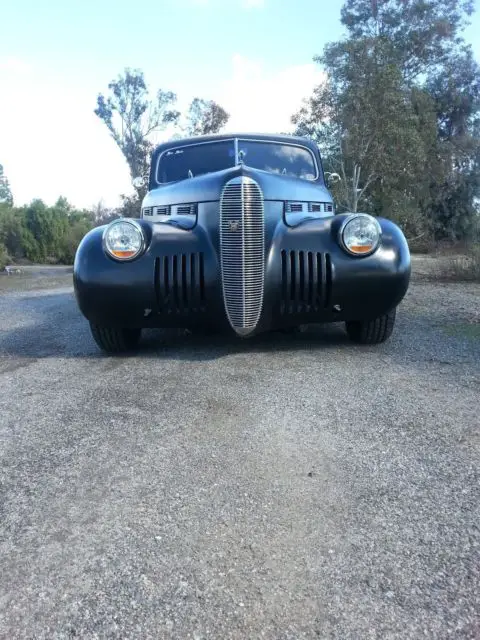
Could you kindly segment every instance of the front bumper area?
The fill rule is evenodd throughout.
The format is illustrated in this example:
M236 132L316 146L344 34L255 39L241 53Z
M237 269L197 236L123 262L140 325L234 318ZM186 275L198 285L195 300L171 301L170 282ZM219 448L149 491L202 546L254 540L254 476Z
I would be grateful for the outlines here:
M102 228L93 229L83 240L77 252L74 268L74 289L80 310L89 321L104 327L141 327L190 328L204 326L233 331L226 312L222 282L219 232L212 202L211 227L198 223L191 231L168 225L140 222L149 236L148 248L143 255L130 263L119 263L107 256L102 247ZM255 328L250 334L302 324L374 318L387 312L399 303L407 291L410 274L410 258L407 244L399 229L388 220L380 220L383 232L381 246L373 255L355 259L343 251L336 240L337 227L341 224L342 216L333 216L303 223L293 228L284 224L279 203L272 202L266 213L264 281L262 310Z

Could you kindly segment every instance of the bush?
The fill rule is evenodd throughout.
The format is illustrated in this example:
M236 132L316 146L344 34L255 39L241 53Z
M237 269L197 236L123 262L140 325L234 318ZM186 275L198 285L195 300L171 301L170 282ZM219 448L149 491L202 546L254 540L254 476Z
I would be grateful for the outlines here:
M5 267L8 263L9 261L9 257L6 249L4 245L0 243L0 271L3 271Z
M24 260L35 263L72 263L78 245L83 237L95 224L95 216L93 212L76 210L63 198L59 198L56 204L51 207L46 206L41 200L34 200L28 206L14 207L0 202L0 245L4 248L2 261L6 260L6 256L10 256L9 260L16 262Z
M441 277L454 281L465 281L480 282L480 245L472 246L465 254L446 259L441 270Z

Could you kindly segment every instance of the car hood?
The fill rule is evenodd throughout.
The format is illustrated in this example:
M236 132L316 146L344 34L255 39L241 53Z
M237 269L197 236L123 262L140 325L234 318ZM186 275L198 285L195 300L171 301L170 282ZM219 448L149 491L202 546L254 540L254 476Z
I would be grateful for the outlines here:
M319 182L313 182L297 178L275 174L251 168L245 165L239 166L220 171L214 172L168 184L150 190L143 200L142 207L182 204L185 203L215 201L220 199L223 188L228 181L240 175L248 176L257 182L262 190L265 200L275 200L279 201L291 200L321 202L333 202L332 197L325 185Z

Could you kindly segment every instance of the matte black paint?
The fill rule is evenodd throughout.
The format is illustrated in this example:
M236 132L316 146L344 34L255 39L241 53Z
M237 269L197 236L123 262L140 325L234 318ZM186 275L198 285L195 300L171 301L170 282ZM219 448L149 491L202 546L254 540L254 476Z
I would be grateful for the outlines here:
M106 255L102 246L103 226L92 230L84 237L77 251L74 267L74 288L80 310L88 320L101 326L134 327L176 327L215 326L221 329L230 329L223 302L219 255L219 200L224 184L233 177L242 174L250 176L258 182L265 196L265 285L263 311L255 333L307 323L365 319L378 317L398 305L407 291L410 275L410 256L407 243L400 229L388 219L377 218L383 230L381 244L373 255L362 257L351 257L339 246L338 233L346 215L322 214L313 219L311 214L294 215L295 226L287 226L284 200L333 202L321 176L314 182L272 174L242 166L154 188L146 197L143 206L198 202L197 220L191 229L191 218L182 229L182 219L161 223L138 219L146 234L146 250L140 257L128 263L120 263ZM301 143L313 150L321 167L320 159L315 145L300 138ZM154 157L168 146L178 146L179 140L156 149ZM291 138L275 137L282 142Z

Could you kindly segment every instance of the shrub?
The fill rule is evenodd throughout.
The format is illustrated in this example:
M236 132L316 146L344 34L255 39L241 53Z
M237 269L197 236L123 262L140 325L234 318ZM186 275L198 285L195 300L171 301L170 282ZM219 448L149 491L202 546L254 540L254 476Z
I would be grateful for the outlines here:
M445 262L442 271L442 275L447 279L455 281L471 281L480 282L480 245L473 246L463 255L450 258Z
M6 249L4 245L0 243L0 271L3 271L5 267L8 263L9 261L9 257Z

